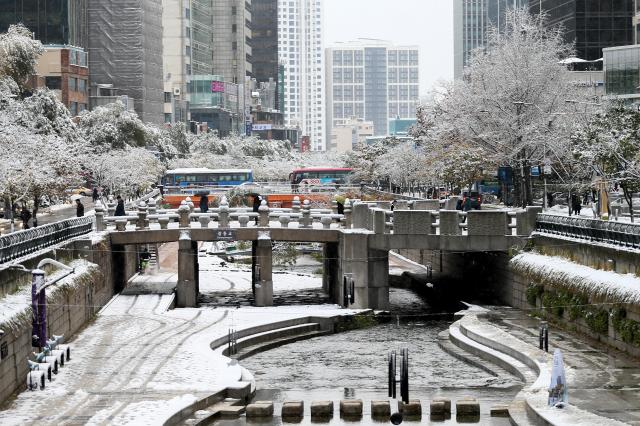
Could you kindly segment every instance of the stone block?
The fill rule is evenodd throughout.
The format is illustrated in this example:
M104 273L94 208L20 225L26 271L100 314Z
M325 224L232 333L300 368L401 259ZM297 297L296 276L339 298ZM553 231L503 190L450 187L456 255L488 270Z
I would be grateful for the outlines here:
M352 211L352 222L353 228L370 229L371 225L371 215L368 204L358 203L353 206Z
M386 210L390 210L391 208L391 202L387 201L379 201L377 202L376 203L376 207L380 209Z
M455 210L457 206L457 203L460 198L459 196L452 196L446 200L445 203L444 208L447 210Z
M390 402L386 400L375 401L373 399L371 402L371 417L389 417L391 413L390 406Z
M458 210L440 210L440 235L462 235L462 229L459 225L461 220Z
M340 400L340 412L341 416L352 417L357 417L362 416L363 410L363 400L350 399L348 400Z
M467 212L468 236L499 236L510 235L510 230L508 227L508 216L506 211L470 210L472 211Z
M447 411L445 408L444 402L442 401L432 401L429 405L429 413L433 416L444 416Z
M394 234L399 235L424 235L435 234L435 228L433 225L433 220L432 213L428 211L394 210L393 222L394 224Z
M333 401L313 401L310 406L311 412L311 418L332 418L334 411L334 405Z
M400 401L398 401L398 411L406 416L413 417L422 416L422 409L420 400L411 400L407 403Z
M397 200L395 201L394 210L407 210L409 209L409 205L408 201L404 200Z
M480 416L480 405L478 401L474 399L464 399L456 401L456 416Z
M372 230L377 234L384 234L386 230L386 214L384 210L380 209L371 209L371 220L373 228Z
M438 200L415 200L413 203L413 210L439 211L440 209L440 201Z
M272 401L257 401L257 402L250 404L246 406L246 418L259 418L272 417L274 412L274 407Z
M495 405L490 408L490 416L493 417L509 417L509 410L507 405Z
M303 417L304 413L304 401L285 401L282 406L281 415L283 417Z

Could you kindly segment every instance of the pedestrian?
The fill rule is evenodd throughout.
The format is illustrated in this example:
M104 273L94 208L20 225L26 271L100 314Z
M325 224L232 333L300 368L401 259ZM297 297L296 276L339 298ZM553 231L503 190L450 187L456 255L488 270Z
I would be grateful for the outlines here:
M76 200L76 216L79 217L83 217L84 215L84 206L80 200L79 198L77 199Z
M579 196L576 194L572 194L571 197L571 208L572 214L577 215L581 214L580 213L581 207L581 202Z
M547 192L547 207L550 208L553 206L554 197L552 192Z
M31 213L26 206L23 206L20 215L20 217L23 223L23 229L29 229L29 225L28 223L32 216Z
M119 194L117 197L117 203L115 211L115 216L124 216L126 215L124 201Z
M259 207L261 206L262 198L260 195L256 194L254 197L253 202L253 207L252 209L254 213L259 213ZM256 216L255 221L256 226L258 223L258 217Z
M457 199L456 206L456 210L462 211L463 209L463 198L461 197Z
M396 202L394 199L391 203L390 209L392 210L390 211L394 211Z
M199 204L200 209L201 213L207 213L209 208L209 201L207 195L203 193L201 196Z
M97 187L94 187L93 189L92 196L92 200L95 204L99 197L99 195Z
M140 254L140 270L141 274L145 273L149 263L149 261L151 257L149 250L147 246L144 246L143 250Z

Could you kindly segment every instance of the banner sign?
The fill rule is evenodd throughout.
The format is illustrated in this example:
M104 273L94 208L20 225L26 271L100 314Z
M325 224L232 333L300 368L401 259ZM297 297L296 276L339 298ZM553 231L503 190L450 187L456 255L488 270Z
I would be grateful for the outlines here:
M551 375L551 380L549 388L548 406L557 406L563 403L568 403L568 392L562 355L560 349L555 349L553 359L553 363Z

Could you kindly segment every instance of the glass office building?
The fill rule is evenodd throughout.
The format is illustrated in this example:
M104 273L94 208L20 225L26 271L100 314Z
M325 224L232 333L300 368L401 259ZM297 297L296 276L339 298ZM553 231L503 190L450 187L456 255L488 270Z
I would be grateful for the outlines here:
M5 32L11 24L22 23L28 28L35 33L35 38L41 40L43 44L71 45L81 47L88 48L87 17L87 0L0 0L0 32Z
M579 58L592 61L603 57L602 48L634 44L634 33L632 20L634 13L634 2L618 0L578 0L568 1L546 0L531 0L530 5L531 12L538 13L541 9L548 14L550 26L561 25L565 28L565 42L570 43L575 42L576 54Z
M619 98L632 100L640 98L640 92L638 88L640 87L640 45L631 45L619 47L603 49L604 56L605 91L607 95L613 95Z

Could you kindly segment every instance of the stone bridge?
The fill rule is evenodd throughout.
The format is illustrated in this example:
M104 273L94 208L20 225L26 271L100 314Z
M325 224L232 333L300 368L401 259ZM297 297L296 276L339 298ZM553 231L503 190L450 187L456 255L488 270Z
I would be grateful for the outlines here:
M273 293L272 270L272 242L314 242L324 244L323 253L324 262L323 287L336 304L357 308L387 309L389 305L389 251L396 249L424 249L462 252L485 251L506 251L515 246L523 246L535 228L536 217L542 208L534 207L514 212L503 210L476 210L465 213L455 210L442 209L438 200L412 201L396 201L393 212L389 202L363 202L359 200L346 200L343 214L339 214L336 202L330 209L317 209L295 198L292 208L270 208L263 202L257 213L247 208L231 208L223 198L220 206L203 213L190 202L185 201L178 209L159 209L153 199L147 203L141 202L135 211L128 211L125 216L114 216L115 206L112 202L106 208L99 204L95 209L97 230L109 232L114 254L114 262L126 262L127 256L115 256L129 250L139 250L136 246L175 242L179 242L178 263L177 307L196 306L199 289L197 243L207 241L252 241L252 280L256 306L268 306L272 304Z

